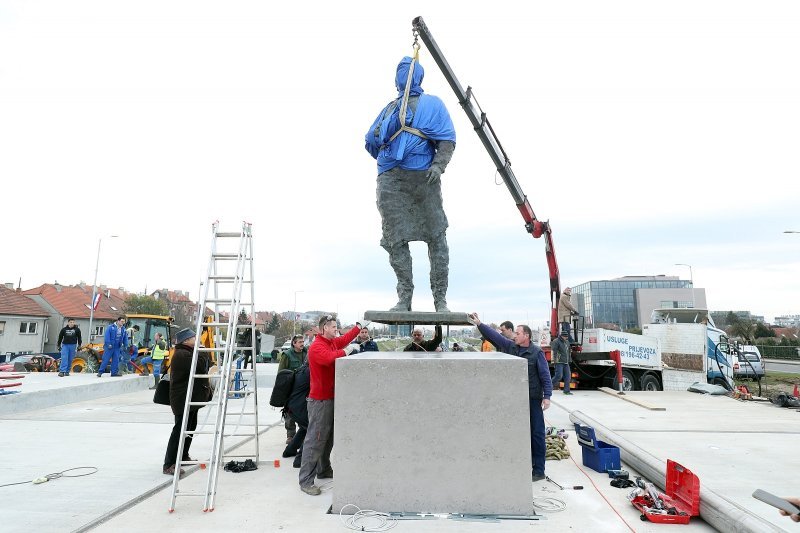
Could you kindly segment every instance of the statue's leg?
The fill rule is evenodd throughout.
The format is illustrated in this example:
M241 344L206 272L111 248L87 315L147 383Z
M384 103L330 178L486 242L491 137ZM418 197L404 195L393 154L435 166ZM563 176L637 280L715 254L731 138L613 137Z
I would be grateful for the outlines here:
M402 242L385 249L389 252L390 259L390 263L397 277L397 288L398 302L390 311L410 311L414 287L413 283L412 262L409 246L407 242Z
M428 243L428 253L431 267L430 274L430 282L436 312L449 312L446 300L446 295L448 286L449 264L449 251L445 234L443 231L439 236Z

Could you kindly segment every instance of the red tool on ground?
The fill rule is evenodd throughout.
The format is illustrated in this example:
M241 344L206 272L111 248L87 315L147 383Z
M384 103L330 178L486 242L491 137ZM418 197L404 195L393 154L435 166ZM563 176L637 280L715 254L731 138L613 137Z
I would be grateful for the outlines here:
M20 391L7 391L3 390L3 389L21 386L22 382L17 382L13 383L0 383L0 395L10 394L14 394ZM25 376L21 374L0 374L0 380L23 379Z

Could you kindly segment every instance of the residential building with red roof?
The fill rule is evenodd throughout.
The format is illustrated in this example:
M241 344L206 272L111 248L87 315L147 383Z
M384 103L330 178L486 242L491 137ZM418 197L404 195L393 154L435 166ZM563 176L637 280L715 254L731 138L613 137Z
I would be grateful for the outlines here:
M102 285L97 287L97 293L101 296L93 316L91 338L88 331L92 297L92 286L82 283L72 286L62 285L57 283L45 284L38 287L21 292L33 300L49 313L50 317L48 321L48 333L45 344L44 352L55 352L58 334L69 318L74 319L81 330L84 344L91 342L101 342L106 327L119 317L124 315L124 302L129 293L121 289L110 289Z
M39 353L44 351L48 321L50 314L36 302L25 296L21 291L13 289L13 284L0 285L0 360L10 359L11 356L23 353Z

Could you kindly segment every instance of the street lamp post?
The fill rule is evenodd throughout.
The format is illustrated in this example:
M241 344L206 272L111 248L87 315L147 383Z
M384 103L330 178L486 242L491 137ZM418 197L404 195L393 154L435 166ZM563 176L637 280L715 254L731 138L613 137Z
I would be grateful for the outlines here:
M297 294L300 293L305 292L302 290L297 290L299 291L294 291L294 301L293 322L293 335L297 334L296 333L297 313Z
M99 260L102 240L102 237L98 239L98 248L97 252L92 295L90 302L90 309L89 326L87 336L90 345L92 341L92 330L94 311L94 304L97 292L96 289L99 264ZM89 372L88 357L87 359L87 363L84 368L84 372ZM119 237L116 235L110 235L109 238L114 238Z
M692 266L688 264L677 263L675 266L685 266L689 268L690 274L690 282L692 293L692 308L696 307L695 306L694 288L693 281L693 275Z

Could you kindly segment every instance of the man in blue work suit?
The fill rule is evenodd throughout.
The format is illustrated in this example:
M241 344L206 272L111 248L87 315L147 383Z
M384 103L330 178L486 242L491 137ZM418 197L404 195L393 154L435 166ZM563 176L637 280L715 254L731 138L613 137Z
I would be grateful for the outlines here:
M543 352L540 347L531 342L531 329L526 325L517 325L513 340L509 340L492 328L482 323L476 313L471 313L469 317L470 322L477 326L481 334L504 353L527 359L528 365L529 399L529 410L531 433L532 481L540 481L545 479L545 457L546 453L545 430L543 411L549 408L552 391L552 383L548 365Z
M125 321L125 317L120 316L115 323L106 328L104 339L104 352L102 362L98 370L97 378L102 377L110 358L111 362L111 377L119 377L119 363L120 353L127 349L128 343L128 338L127 333L124 327Z

